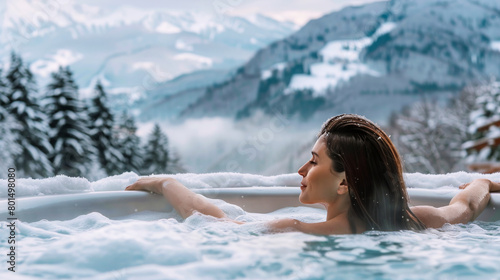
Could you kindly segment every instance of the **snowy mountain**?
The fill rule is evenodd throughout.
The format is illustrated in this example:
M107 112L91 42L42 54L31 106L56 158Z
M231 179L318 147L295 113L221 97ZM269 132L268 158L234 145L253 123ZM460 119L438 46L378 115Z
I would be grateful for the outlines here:
M0 55L6 63L12 49L20 52L24 59L31 64L31 69L37 77L40 84L44 85L51 72L57 71L59 65L70 65L74 71L77 84L82 88L91 88L97 78L101 79L106 87L113 88L112 93L124 93L133 99L140 97L145 91L155 88L157 84L199 70L230 69L248 60L255 51L275 40L290 34L295 28L293 24L279 22L261 15L244 18L218 14L213 11L201 12L166 10L149 10L126 6L120 6L110 10L73 1L57 1L17 0L15 1L1 1L0 6Z
M380 122L385 122L390 113L411 102L420 100L423 94L431 94L441 100L447 99L468 83L493 77L500 77L500 5L497 1L475 0L423 0L419 1L398 0L386 2L379 2L357 7L350 7L324 16L307 24L295 33L260 50L233 75L224 81L207 87L198 99L187 106L180 114L181 118L216 116L242 118L252 115L257 110L262 110L270 114L277 111L307 119L323 120L333 114L345 112L360 113ZM162 104L156 104L156 109L165 108Z

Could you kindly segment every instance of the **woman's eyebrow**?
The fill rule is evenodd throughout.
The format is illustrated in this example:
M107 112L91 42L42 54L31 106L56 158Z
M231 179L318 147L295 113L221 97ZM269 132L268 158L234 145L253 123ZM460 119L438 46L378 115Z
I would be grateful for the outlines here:
M319 156L316 152L312 151L311 150L311 154L317 157L319 157Z

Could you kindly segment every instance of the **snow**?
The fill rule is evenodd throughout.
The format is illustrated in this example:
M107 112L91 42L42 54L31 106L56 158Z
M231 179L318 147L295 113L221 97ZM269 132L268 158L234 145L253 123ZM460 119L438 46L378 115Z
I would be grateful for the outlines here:
M194 46L190 45L183 40L182 39L178 39L175 44L175 48L179 50L186 51L193 51L193 47Z
M107 92L111 95L126 94L127 98L127 104L132 104L136 101L141 99L145 97L146 93L143 91L141 87L115 87L117 88L113 88L107 89Z
M189 21L182 21L182 29L191 32L195 33L200 34L209 30L213 32L220 33L224 31L225 29L224 25L219 23L214 15L210 13L194 12L178 12L177 16L181 18L189 19Z
M320 54L325 62L346 61L351 61L353 62L358 60L360 51L365 47L372 43L372 39L367 37L356 40L341 40L329 42L320 52Z
M347 63L343 64L339 63L335 64L321 63L312 64L310 70L312 75L298 74L293 76L288 89L304 89L309 88L314 90L313 97L322 96L327 88L334 88L339 85L350 80L353 77L362 73L374 76L379 76L379 73L360 63ZM287 93L293 92L289 90L285 92Z
M500 137L500 127L492 126L489 128L488 139L491 140L492 140L496 138Z
M273 70L277 70L280 72L284 70L287 65L287 63L285 62L281 62L273 65L268 69L262 70L261 75L261 80L265 80L271 77L272 75Z
M182 30L176 26L173 25L167 22L163 22L158 26L157 26L155 30L160 33L169 34L173 34L180 33Z
M330 87L332 88L336 87L340 79L336 79L329 77L316 77L312 75L298 74L293 76L288 89L283 93L287 94L291 94L293 91L289 89L314 89L313 96L316 97L323 95L323 91Z
M54 177L42 179L17 179L16 192L17 197L63 194L71 194L104 191L113 191L124 190L125 187L133 183L141 177L135 173L131 172L127 172L119 175L112 176L92 182L84 178L70 177L62 175ZM172 177L191 189L216 188L227 188L261 186L268 187L277 186L298 187L302 177L296 173L278 175L274 176L266 176L251 174L222 172L217 173L191 174L193 173L149 175L153 177ZM412 188L432 189L449 188L454 188L478 178L486 178L491 180L500 181L500 173L491 174L469 173L463 171L446 174L435 174L405 173L404 176L407 187ZM0 195L6 198L7 192L7 188L0 188ZM7 180L1 178L0 185L7 185Z
M383 23L377 30L374 35L376 37L390 32L397 27L397 24L393 22L385 22L387 23Z
M16 186L16 197L45 195L60 194L67 194L91 192L94 191L90 183L87 179L83 178L68 177L63 175L44 179L18 179ZM2 197L6 197L6 188L1 190ZM6 184L6 180L1 180L1 182Z
M47 55L45 59L41 59L37 60L31 64L30 69L33 73L39 75L43 77L49 77L50 74L58 71L59 66L67 66L72 64L83 59L84 56L80 53L76 52L66 49L60 49L53 55Z
M173 59L176 60L189 62L194 64L198 66L196 67L200 69L203 68L208 68L212 66L213 62L211 58L191 53L181 53L174 56Z
M154 68L155 64L155 63L147 61L137 61L139 62L134 62L131 67L134 70L141 69L148 70Z
M476 145L477 143L478 145L478 141L476 140L469 140L471 141L467 141L462 144L462 148L465 150L469 149Z
M480 150L476 158L476 161L481 160L487 159L491 153L491 147L489 146Z
M18 155L23 151L20 145L17 140L18 135L14 132L17 130L21 130L23 128L16 119L4 108L0 106L0 156L3 160L0 161L0 166L1 170L6 170L14 165L14 157Z
M15 1L6 1L6 11L1 25L5 28L16 28L18 22L23 22L27 24L31 27L39 27L43 21L49 19L55 22L60 26L65 26L69 23L68 20L61 17L54 16L53 9L49 8L42 3L39 2L34 5L30 3L26 0L19 0Z
M102 10L90 16L77 10L77 6L73 5L68 5L64 8L66 13L70 14L71 18L79 23L84 25L88 28L95 26L108 27L124 25L128 25L139 21L147 16L151 12L134 7L126 6L120 8L110 13L106 13Z
M264 24L255 27L239 18L227 14L228 21L249 26L245 33L238 35L210 9L184 9L175 4L158 7L121 3L113 5L99 2L84 4L74 0L48 1L19 0L6 2L0 5L0 45L4 46L0 50L7 57L11 47L18 51L21 44L26 61L30 62L31 68L42 89L49 81L50 73L56 71L59 65L71 65L75 72L76 83L83 88L93 88L93 79L99 77L110 81L112 87L136 87L143 93L157 86L161 82L202 69L213 67L218 71L235 67L249 59L256 49L293 32L288 23L275 22L271 26ZM150 60L152 56L157 68L163 69L166 64L170 70L161 72L150 71L146 74L141 71L132 71L130 66L135 62ZM212 59L211 63L195 61L195 66L184 60L172 61L173 56L180 52L192 52ZM70 57L64 57L62 53L58 53L59 49L72 50ZM249 40L255 36L257 45L248 43L242 45L241 42ZM123 101L115 104L113 109L122 110L122 104L129 101ZM99 48L89 47L99 41ZM84 89L84 95L92 93ZM217 48L225 51L216 52ZM196 47L203 44L203 48ZM196 72L197 77L202 75ZM111 87L103 82L106 87ZM175 82L181 84L185 82Z
M11 108L15 108L16 111L18 115L22 115L24 112L26 107L26 103L19 101L15 101L10 104Z
M500 41L492 41L490 44L490 46L493 50L498 51L500 52Z
M145 61L141 61L139 62L135 62L131 65L132 70L137 70L141 69L146 71L158 82L163 82L172 79L174 76L166 69L161 69L159 65L158 64L154 62Z
M500 120L500 109L499 105L500 97L500 83L494 80L490 82L476 87L474 89L478 95L475 104L476 109L469 114L469 118L472 124L468 127L468 132L472 134L474 139L463 144L464 149L470 148L475 145L484 144L492 146L494 145L496 139L500 138L500 128L492 124ZM498 154L496 150L492 150L488 147L478 152L472 151L467 151L471 154L467 158L467 162L484 162L498 159ZM482 126L482 131L478 133L478 131Z
M312 64L310 68L311 75L298 74L294 75L285 93L288 94L294 92L294 90L300 90L309 88L314 90L313 96L321 96L325 94L327 89L336 87L356 76L361 75L380 76L381 74L360 61L360 53L363 49L371 44L379 36L389 32L395 28L396 24L392 22L388 22L381 25L377 30L372 37L368 37L352 40L338 40L329 42L319 52L323 62ZM263 77L270 75L263 71Z

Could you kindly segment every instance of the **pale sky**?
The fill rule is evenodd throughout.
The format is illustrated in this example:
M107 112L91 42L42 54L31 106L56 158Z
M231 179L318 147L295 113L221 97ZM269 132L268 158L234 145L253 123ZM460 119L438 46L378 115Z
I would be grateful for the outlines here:
M258 13L283 21L285 20L294 22L301 26L311 19L319 17L327 13L339 10L346 6L357 6L367 3L380 1L382 0L183 0L143 0L139 1L135 0L86 0L86 4L98 6L112 9L121 6L126 5L143 8L173 9L178 10L207 11L220 14L237 15L245 16Z

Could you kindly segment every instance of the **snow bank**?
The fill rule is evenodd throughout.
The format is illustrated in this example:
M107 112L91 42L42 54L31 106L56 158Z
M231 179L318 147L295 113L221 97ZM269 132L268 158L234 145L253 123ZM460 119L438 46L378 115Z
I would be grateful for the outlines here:
M74 178L61 175L55 177L43 179L20 179L16 180L16 197L45 195L82 193L98 191L113 191L124 190L125 187L135 182L140 176L132 172L127 172L122 174L105 178L94 182L90 182L84 178ZM160 175L150 175L158 177L173 177L190 189L213 188L249 187L254 186L281 186L298 187L302 177L296 173L273 176L266 176L250 174L234 173L218 173L196 174L187 173L171 175L164 174ZM500 173L490 174L487 175L478 173L457 172L446 174L435 174L405 173L404 177L408 187L413 188L435 189L440 188L457 188L462 184L467 183L478 178L485 178L496 181L500 181ZM0 195L3 199L7 197L7 180L1 179L0 184L5 187L0 188Z
M191 189L218 188L244 187L259 186L298 186L301 180L299 174L287 174L275 176L266 176L250 174L232 173L226 172L224 173L218 173L196 174L191 173L170 175L152 175L150 176L163 177L171 177L176 179L187 187ZM101 191L122 190L127 186L135 182L140 177L131 171L123 174L102 179L92 183L91 184L95 191Z
M59 194L69 194L91 192L95 191L87 179L78 177L70 177L63 175L57 175L59 176L43 179L17 179L16 182L15 193L16 197ZM1 179L0 182L1 187L0 190L0 196L6 200L8 188L7 187L8 183L6 179Z
M445 174L430 174L412 173L408 173L404 174L404 178L408 188L413 188L434 189L446 187L450 187L457 188L461 185L470 182L475 179L484 178L489 179L493 181L500 181L500 173L488 174L474 173L470 173L462 171L458 172Z

